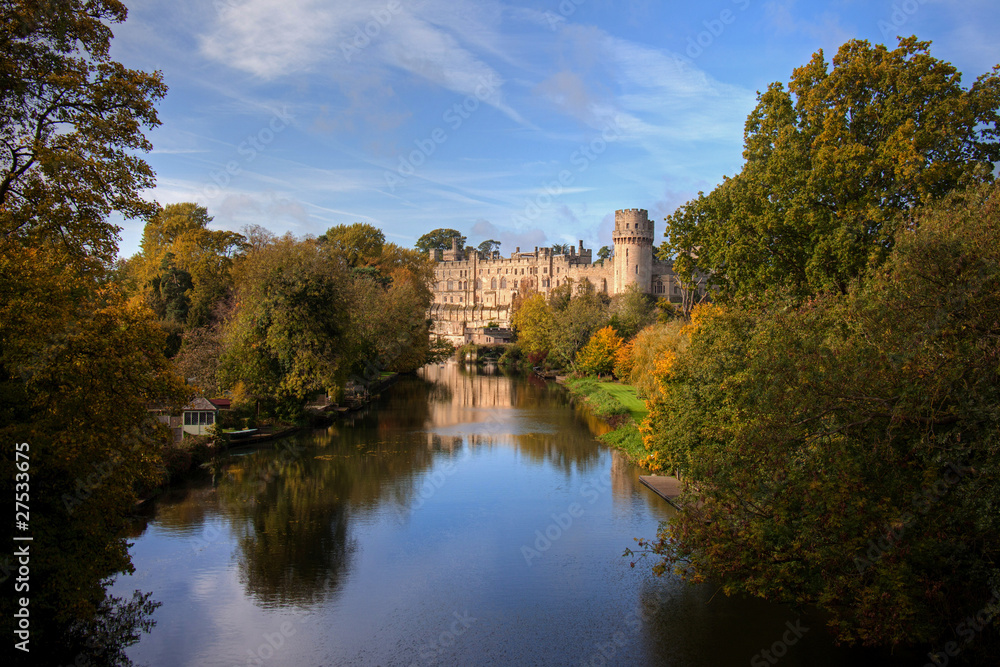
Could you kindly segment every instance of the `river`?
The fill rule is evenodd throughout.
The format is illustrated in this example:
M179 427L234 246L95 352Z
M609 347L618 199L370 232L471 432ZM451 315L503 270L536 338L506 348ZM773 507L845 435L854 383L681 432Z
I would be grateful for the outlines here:
M562 387L541 381L465 370L451 364L424 368L418 377L404 377L367 411L351 420L252 451L237 452L217 479L173 490L158 501L132 535L135 574L118 578L112 592L150 591L162 605L155 613L156 627L128 651L135 663L155 666L332 665L667 665L682 667L756 665L808 666L885 664L877 655L835 647L818 619L784 607L751 600L728 599L709 584L696 586L651 575L649 561L631 565L621 554L640 536L651 537L673 509L638 482L639 471L594 437L604 426L570 404Z

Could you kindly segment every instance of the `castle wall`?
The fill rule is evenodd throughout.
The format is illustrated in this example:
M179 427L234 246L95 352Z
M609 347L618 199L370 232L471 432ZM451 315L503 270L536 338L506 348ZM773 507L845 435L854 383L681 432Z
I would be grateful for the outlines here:
M468 329L482 328L493 322L506 329L511 326L511 306L517 294L539 292L548 297L551 290L571 280L576 284L588 279L598 291L613 296L635 283L645 292L680 302L680 288L669 262L661 262L653 257L654 225L643 208L615 211L614 260L594 264L592 250L584 248L582 239L568 254L553 254L551 248L535 248L533 252L521 252L519 247L507 258L498 253L482 259L476 252L469 257L455 244L447 251L434 251L431 256L435 263L433 292L435 298L428 314L433 323L432 332L448 339L455 344L463 344Z

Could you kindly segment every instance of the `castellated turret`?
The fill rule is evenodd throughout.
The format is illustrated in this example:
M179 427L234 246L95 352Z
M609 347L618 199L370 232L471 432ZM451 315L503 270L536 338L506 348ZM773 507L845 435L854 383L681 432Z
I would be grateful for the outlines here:
M613 234L614 252L614 293L621 293L629 284L637 283L643 292L650 293L652 289L652 248L654 233L653 222L649 220L647 209L625 209L615 211L615 225Z

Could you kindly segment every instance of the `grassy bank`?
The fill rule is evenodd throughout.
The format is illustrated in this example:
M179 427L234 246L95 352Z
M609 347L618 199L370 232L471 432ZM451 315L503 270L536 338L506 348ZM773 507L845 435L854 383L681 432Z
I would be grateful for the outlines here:
M615 429L599 438L605 443L621 451L630 462L640 466L649 455L643 443L637 425L647 414L644 402L637 398L635 388L629 385L610 382L602 382L590 377L568 379L564 383L572 395L582 398L594 414L608 422Z

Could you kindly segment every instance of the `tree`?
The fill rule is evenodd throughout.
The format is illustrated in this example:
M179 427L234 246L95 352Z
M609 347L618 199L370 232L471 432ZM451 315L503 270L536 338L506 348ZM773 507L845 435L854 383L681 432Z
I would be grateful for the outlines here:
M457 239L459 248L463 248L466 241L466 237L456 230L448 228L440 228L427 233L420 237L415 246L420 252L427 253L432 250L451 250L453 239Z
M633 339L622 345L615 353L613 370L615 377L624 382L628 383L635 367L635 353L636 341Z
M977 652L983 664L991 664L999 642L995 630L987 626L971 647L958 621L983 610L1000 580L1000 516L996 511L1000 470L1000 255L1000 188L990 185L950 195L937 204L915 211L911 223L898 232L886 262L865 281L853 281L846 294L824 294L794 309L784 302L698 309L686 332L690 344L664 359L658 371L661 392L652 402L643 433L666 469L679 468L687 484L683 501L689 509L663 527L652 550L667 557L660 567L672 567L697 581L712 576L728 594L747 593L774 600L821 606L841 640L895 646L956 641L965 659Z
M611 324L622 338L626 340L633 338L639 331L654 321L656 316L655 299L649 295L645 294L639 289L638 285L633 283L627 286L625 290L612 298L609 310L611 314Z
M123 648L137 639L136 631L148 627L150 608L145 597L128 602L106 596L105 587L111 577L131 569L125 530L140 492L154 487L160 479L160 448L171 436L147 413L147 404L157 400L179 408L189 395L163 356L164 337L153 314L139 298L126 299L115 284L101 284L101 265L88 258L89 272L49 248L27 248L13 240L0 240L0 308L0 434L5 464L0 489L11 498L15 492L14 443L29 443L31 491L30 533L32 538L30 605L32 664L70 664L81 650L101 664L125 664ZM4 596L0 604L5 619L13 619L15 596Z
M598 260L604 263L604 261L612 257L613 253L613 249L608 246L603 246L598 250L597 257L598 255Z
M356 345L352 370L359 376L373 375L378 378L383 370L398 372L412 372L426 363L430 352L429 324L426 315L432 296L418 276L398 268L387 285L369 276L355 276L352 289L351 330Z
M552 338L552 355L556 361L566 367L571 367L578 351L588 342L593 334L607 323L607 296L597 293L592 283L584 278L576 287L576 293L565 304L565 308L553 310L554 330Z
M164 339L149 308L141 300L125 296L111 265L118 246L117 228L107 217L114 210L129 218L149 218L157 206L141 198L141 190L152 187L154 174L139 154L151 148L142 131L159 125L153 104L166 93L160 75L130 70L110 59L111 24L123 22L127 10L116 0L47 2L7 0L0 9L0 144L0 355L0 448L5 462L0 491L11 499L24 478L15 478L15 444L27 443L30 457L31 536L30 653L14 652L14 659L33 664L70 664L83 654L94 664L128 665L124 649L151 625L152 602L139 593L129 601L107 595L106 587L115 575L131 570L125 531L139 492L148 492L159 480L161 444L169 437L146 409L149 402L181 405L188 396L162 354ZM0 598L7 636L13 636L14 595Z
M193 203L169 204L157 212L144 228L140 253L133 258L136 281L147 295L151 306L165 319L188 329L209 324L216 304L232 290L232 268L234 259L248 247L245 237L235 232L207 229L212 220L206 208ZM178 284L180 274L186 275L186 286L176 295L176 299L184 299L188 306L168 317L164 313L165 298L162 293L164 285L171 283Z
M580 349L576 356L576 367L578 371L587 375L610 375L614 370L616 355L623 345L623 340L612 326L607 326L595 332L588 342Z
M222 387L231 388L239 384L252 397L269 399L290 409L314 392L335 389L342 386L351 364L351 342L349 336L350 279L345 263L331 260L316 241L298 241L287 235L274 243L250 252L237 269L236 311L224 329L224 352L220 361L219 380Z
M482 256L487 257L491 256L491 254L500 250L501 242L494 240L485 240L478 247L478 251Z
M723 297L763 293L769 289L788 287L801 296L832 290L845 293L852 279L875 269L890 254L900 214L939 199L956 187L992 179L993 164L1000 158L997 121L1000 108L1000 69L981 77L967 90L954 66L931 57L928 44L911 37L901 40L896 50L855 40L843 44L829 69L820 50L806 66L795 69L787 91L777 82L758 96L758 104L746 121L743 170L707 195L701 194L669 217L662 257L675 259L675 270L682 278L692 278L697 267L710 272Z
M550 352L554 331L554 321L552 312L543 295L539 293L534 293L523 300L515 311L513 317L513 327L517 335L518 344L526 354L534 358L535 363L543 358Z
M355 223L351 225L338 225L331 228L318 238L319 244L326 246L332 252L342 255L349 266L354 267L373 265L381 255L385 239L383 232L377 228L367 223Z
M107 219L113 209L130 218L148 218L156 212L156 205L140 198L140 191L154 186L154 173L136 153L152 148L142 131L159 125L154 105L167 92L160 74L127 69L110 58L111 24L125 21L127 9L117 0L42 2L34 0L9 0L0 6L0 50L4 55L0 70L0 139L5 147L0 158L0 237L36 244L59 244L74 258L92 254L110 262L116 253L118 228Z

